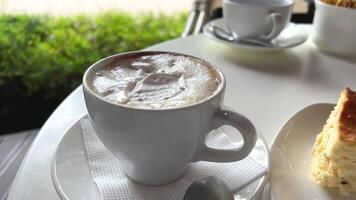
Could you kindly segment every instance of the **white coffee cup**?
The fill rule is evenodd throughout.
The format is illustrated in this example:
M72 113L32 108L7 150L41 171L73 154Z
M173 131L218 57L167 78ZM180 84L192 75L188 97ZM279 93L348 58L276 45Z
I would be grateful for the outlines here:
M235 37L242 38L262 39L266 40L270 40L278 36L281 32L286 26L290 20L294 2L293 0L224 0L223 7L223 18L226 26L229 30Z
M316 5L315 18L314 16L312 39L319 49L331 53L342 56L348 56L352 57L356 56L356 42L355 38L356 34L356 9L350 8L346 8L333 5L327 4L319 0L315 0Z
M183 175L187 168L189 163L199 161L226 162L238 161L244 158L250 153L256 142L256 132L252 123L245 117L235 112L225 110L221 108L225 87L225 79L221 71L201 59L186 55L167 52L144 51L142 52L132 52L110 56L99 61L88 68L83 77L83 90L88 113L96 133L103 143L111 152L125 163L124 171L129 178L141 183L151 185L159 185L168 183ZM187 106L163 109L155 109L139 108L121 104L115 104L98 95L92 89L90 80L95 75L95 71L112 63L116 63L120 60L149 55L161 54L166 53L188 57L204 65L209 66L216 71L221 81L215 92L206 99ZM230 125L240 131L244 141L243 147L237 149L221 150L208 147L205 142L206 135L213 130L223 125Z

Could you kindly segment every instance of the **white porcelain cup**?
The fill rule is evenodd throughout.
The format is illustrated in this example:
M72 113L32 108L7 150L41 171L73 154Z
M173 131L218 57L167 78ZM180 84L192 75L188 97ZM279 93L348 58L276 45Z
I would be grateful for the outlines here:
M270 40L278 36L281 32L286 26L290 20L294 2L293 0L224 0L223 5L223 18L225 22L226 26L234 37L259 39Z
M324 3L318 0L315 0L316 5L315 18L314 16L312 39L319 49L323 50L323 51L343 56L356 56L356 9L340 7Z
M110 56L99 61L88 68L83 77L83 89L85 101L90 118L96 133L103 143L111 152L125 163L124 171L129 178L141 183L151 185L160 185L168 183L183 175L187 168L189 163L198 161L229 162L241 160L249 154L256 142L256 132L252 123L244 116L232 111L225 110L221 108L225 87L225 79L221 71L201 59L186 55L174 53L171 54L189 57L215 70L220 77L221 81L216 91L209 97L192 105L180 107L163 109L145 109L112 103L95 93L91 88L90 83L97 70L108 65L130 58L163 53L168 52L143 51L141 52L132 52ZM231 125L241 133L244 143L241 148L225 150L211 148L206 145L205 138L208 133L223 125Z

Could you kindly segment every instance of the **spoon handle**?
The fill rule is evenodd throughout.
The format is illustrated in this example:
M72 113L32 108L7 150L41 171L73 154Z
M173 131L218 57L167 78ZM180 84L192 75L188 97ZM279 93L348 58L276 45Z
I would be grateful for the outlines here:
M210 28L211 31L214 36L222 40L229 42L243 43L253 45L266 47L270 47L273 46L271 42L272 41L255 40L257 39L249 38L240 38L236 36L230 31L214 25L213 24Z
M234 42L236 39L231 32L224 30L224 29L214 25L213 24L210 28L212 33L217 37L220 39L231 42Z

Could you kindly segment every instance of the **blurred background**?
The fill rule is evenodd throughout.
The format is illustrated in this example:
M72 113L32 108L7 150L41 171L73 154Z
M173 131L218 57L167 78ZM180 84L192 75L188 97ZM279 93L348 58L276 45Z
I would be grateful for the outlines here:
M99 59L113 54L127 51L138 50L157 43L179 37L183 30L192 2L188 0L129 0L98 0L0 0L0 103L0 134L35 128L39 128L59 103L76 87L81 83L81 77L85 69Z

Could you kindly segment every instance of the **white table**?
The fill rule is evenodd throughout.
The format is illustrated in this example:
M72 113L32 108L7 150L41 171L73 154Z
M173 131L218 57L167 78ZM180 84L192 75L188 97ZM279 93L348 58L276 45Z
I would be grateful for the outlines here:
M263 133L269 145L270 145L284 122L295 113L307 105L322 102L336 102L341 89L347 85L356 90L356 59L347 60L320 53L310 41L298 47L282 52L263 54L241 52L210 40L203 35L199 35L182 39L178 39L156 45L149 50L162 50L179 52L201 57L222 70L226 77L227 83L227 88L224 101L226 106L245 115L253 121L258 129ZM52 155L65 132L72 124L86 113L81 87L77 87L63 102L50 117L42 128L21 165L9 195L8 200L20 200L59 199L52 182L50 173ZM310 25L305 27L310 30Z

